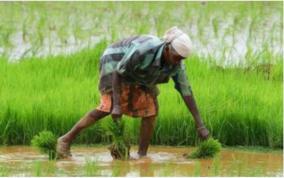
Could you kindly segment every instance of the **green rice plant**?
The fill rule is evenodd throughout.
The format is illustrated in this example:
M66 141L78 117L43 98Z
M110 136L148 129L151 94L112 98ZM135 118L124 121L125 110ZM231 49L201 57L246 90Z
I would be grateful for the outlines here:
M98 176L98 170L99 172L98 166L96 162L97 161L94 161L87 159L85 165L84 164L85 175L83 176L89 176L87 177L94 176Z
M10 172L9 168L6 166L0 166L0 175L1 177L5 177L9 176Z
M214 176L220 176L220 168L221 160L220 162L221 159L219 154L218 156L217 156L213 159L212 168L211 175Z
M108 42L104 40L93 49L83 50L75 54L64 56L52 56L44 58L27 58L15 63L9 63L7 58L1 57L0 62L0 144L29 144L34 135L43 130L50 130L56 135L61 135L67 132L78 120L83 114L99 105L100 95L98 89L99 67L99 59ZM223 145L243 145L275 147L283 148L283 109L282 62L275 63L272 67L269 79L253 69L233 68L219 68L214 64L208 65L205 59L197 56L193 56L185 61L187 74L201 115L205 124L214 138L218 139ZM159 114L156 121L156 127L151 142L152 144L175 145L195 145L198 140L194 123L191 115L184 104L182 99L174 88L174 84L171 80L168 84L159 85L160 93L158 97L159 103ZM112 139L107 133L110 117L100 121L80 134L74 143L109 143ZM140 119L126 119L125 126L129 133L131 143L136 144L139 130ZM265 55L271 59L275 55ZM280 55L277 59L282 59Z
M261 165L256 165L253 169L247 170L245 171L247 172L242 174L245 176L247 176L254 177L252 176L256 177L256 176L260 177L264 175L265 175L265 170L266 168Z
M122 171L120 167L119 162L115 162L112 169L112 177L117 177L121 176L122 172Z
M32 146L33 146L37 147L40 151L46 154L48 154L50 160L55 159L56 157L56 142L57 138L52 132L48 131L43 131L38 134L39 135L34 136L31 142Z
M212 23L213 28L215 37L218 38L219 37L218 32L219 34L219 29L218 31L219 27L219 19L220 18L217 17L213 18Z
M201 165L200 161L198 161L195 163L194 170L194 176L201 176Z
M56 162L54 161L50 161L50 160L46 162L38 161L36 161L32 163L31 170L29 172L33 175L31 176L40 177L55 176L55 172L57 168L56 167Z
M218 140L212 139L214 138L210 138L206 140L202 142L201 142L197 149L191 153L188 157L189 158L195 159L198 158L211 158L215 156L221 149L221 145Z
M46 176L56 176L57 170L56 164L56 160L49 160L43 164L43 170L42 168L43 172L43 175Z
M69 36L69 30L68 32L69 26L69 22L67 21L65 21L61 23L58 29L57 34L60 39L62 45L63 45L67 46L68 44L67 45L68 41L67 40Z
M34 163L33 164L33 176L40 177L42 176L42 167L41 162L37 161Z
M166 164L165 162L165 166L164 164L162 171L161 169L161 175L158 176L165 177L169 177L175 175L174 172L174 171L171 167L171 165L168 161Z
M110 151L111 155L114 159L118 159L125 160L129 158L130 154L130 144L128 138L126 137L124 133L125 127L125 123L122 121L115 121L114 123L110 124L109 130L110 134L112 137L112 143L108 148Z
M12 47L12 42L11 44L10 38L15 30L13 26L5 26L0 25L0 34L1 32L0 39L0 45L2 46L6 46L4 47L8 48Z
M123 2L92 2L88 3L74 2L69 3L63 2L58 3L40 2L32 3L28 2L22 3L8 3L2 2L0 5L0 16L2 20L0 26L9 29L14 29L7 31L12 34L7 36L5 31L1 36L8 40L13 34L17 28L22 28L23 35L25 39L26 43L30 43L33 55L40 53L42 48L49 45L51 55L54 48L53 40L57 40L50 36L54 32L61 41L61 44L65 44L68 37L75 36L77 42L85 42L91 36L103 36L104 39L111 39L111 41L130 35L145 33L150 33L162 36L165 30L174 24L179 26L187 31L190 30L192 38L195 42L204 44L204 49L211 40L217 40L224 46L230 49L231 43L228 45L219 40L217 34L225 38L230 37L231 35L243 33L243 30L248 32L247 46L256 46L256 39L262 39L268 35L266 30L260 30L264 24L269 22L272 17L278 17L280 22L277 21L275 26L270 27L269 34L274 34L276 40L268 44L277 43L271 46L281 45L282 21L281 23L282 9L281 2L270 2L266 4L259 2L248 3L244 2L224 2L226 3L214 2L203 3L197 2L179 2L175 3L171 2L133 2L129 3ZM4 44L5 52L7 56L14 50L9 50ZM50 41L49 44L42 43L49 36ZM207 31L212 32L213 35L209 37ZM222 23L216 19L224 19ZM229 29L226 35L223 31ZM269 40L262 40L261 44ZM247 30L245 25L250 26ZM198 30L192 28L197 26ZM236 37L232 38L237 42ZM178 8L171 8L174 6ZM66 21L68 25L64 24Z

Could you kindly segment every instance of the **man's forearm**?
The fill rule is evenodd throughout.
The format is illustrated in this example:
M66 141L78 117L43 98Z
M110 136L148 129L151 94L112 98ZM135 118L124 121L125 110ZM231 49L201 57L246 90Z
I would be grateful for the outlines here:
M118 73L116 72L114 72L112 78L112 84L113 100L113 107L119 107L120 109L120 93L121 89L120 82L120 77Z
M191 113L192 114L195 121L196 127L199 128L204 126L204 125L201 119L196 103L194 98L193 95L188 95L190 96L182 96L184 101L186 104Z

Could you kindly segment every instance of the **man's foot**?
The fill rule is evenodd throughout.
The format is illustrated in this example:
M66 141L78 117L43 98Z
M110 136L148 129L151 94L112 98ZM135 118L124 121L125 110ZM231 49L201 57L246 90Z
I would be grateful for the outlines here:
M60 137L59 139L58 137L56 150L57 152L57 158L61 159L64 158L68 158L72 156L70 150L70 144L69 142L65 142L63 139L63 137Z
M134 160L138 161L140 163L147 163L152 162L152 161L151 157L148 156L144 154L142 155L136 154L134 158L136 158Z
M144 151L145 149L143 149L143 150L139 148L138 152L137 152L137 154L139 156L139 158L146 157L147 156L147 152L146 151ZM141 151L142 150L142 151Z
M139 152L136 154L138 155L138 159L145 160L147 160L151 158L147 156L147 153L143 152L145 153Z

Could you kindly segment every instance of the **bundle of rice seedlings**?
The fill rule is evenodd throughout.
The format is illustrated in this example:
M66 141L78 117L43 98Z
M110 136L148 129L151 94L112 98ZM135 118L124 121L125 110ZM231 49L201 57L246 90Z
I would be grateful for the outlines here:
M202 158L211 158L215 156L221 149L221 145L219 141L215 139L211 138L210 138L206 140L202 142L201 142L197 149L187 156L187 158L193 158L191 159Z
M125 140L121 139L114 141L109 147L110 152L112 157L114 158L112 159L117 159L124 160L129 159L130 153L130 144L128 144Z
M52 160L56 158L56 137L52 132L48 131L43 131L36 135L34 136L31 142L32 146L37 147L42 153L47 154L48 154L49 158L49 160Z
M118 121L116 122L111 124L109 130L112 137L112 143L108 148L110 151L110 153L113 158L114 159L125 160L129 159L130 155L130 145L129 141L125 135L124 131L125 129L124 122L120 121Z

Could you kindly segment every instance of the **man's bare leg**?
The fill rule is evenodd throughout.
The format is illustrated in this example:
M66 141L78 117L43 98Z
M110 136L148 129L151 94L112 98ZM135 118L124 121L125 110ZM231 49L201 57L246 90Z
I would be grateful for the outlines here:
M148 147L150 143L150 142L153 132L155 124L155 116L151 116L153 117L148 117L142 118L140 130L140 134L139 145L138 154L140 157L148 155L147 154Z
M71 130L64 135L57 139L57 152L58 156L62 158L66 157L71 156L70 149L70 145L71 143L82 130L92 125L97 121L103 118L108 115L109 115L109 113L100 111L95 109L95 110L89 112L76 123Z

